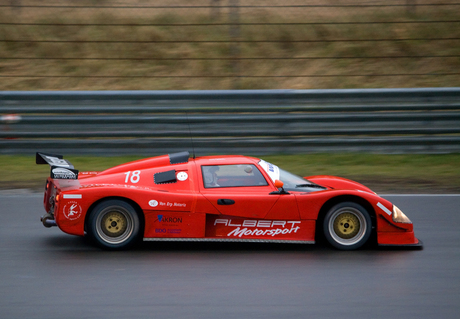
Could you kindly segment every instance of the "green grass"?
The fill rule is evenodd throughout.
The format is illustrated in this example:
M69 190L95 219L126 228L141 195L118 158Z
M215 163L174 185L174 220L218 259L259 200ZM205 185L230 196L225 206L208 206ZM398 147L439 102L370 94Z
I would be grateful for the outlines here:
M460 29L456 23L438 23L347 25L287 25L282 23L303 22L365 21L400 21L459 20L460 12L457 7L443 6L419 6L414 14L408 14L405 7L350 8L266 9L240 9L240 23L281 23L277 25L242 25L233 39L228 25L207 27L177 27L157 26L153 27L55 26L20 26L0 25L0 38L5 40L88 41L83 43L55 42L30 43L0 42L0 57L29 57L31 60L0 59L0 76L43 75L48 76L61 75L67 77L35 78L9 77L0 78L0 90L101 90L230 89L236 87L243 89L289 89L417 87L445 87L460 86L460 75L439 76L438 73L454 73L460 69L460 48L458 40L385 41L381 42L317 42L322 40L355 39L460 38ZM170 9L154 10L41 10L24 8L20 16L13 15L7 9L0 11L0 22L40 23L123 24L178 24L229 23L228 9L223 9L219 18L212 19L207 9L174 10ZM230 42L196 42L201 41L223 41L236 39L243 41L265 40L278 42L241 42L235 52ZM373 76L380 74L415 74L434 74L429 76ZM443 55L455 56L442 58L396 58L403 56L439 56ZM333 59L272 59L281 57L293 58L306 57L330 57ZM120 41L147 41L142 43L97 43L97 41ZM320 77L263 77L263 76L315 75ZM237 76L246 75L262 77L244 77L237 80L220 76ZM232 58L260 58L256 60L243 59L236 63ZM124 58L136 60L103 60L106 58ZM182 76L178 78L157 78L153 76ZM338 2L318 1L318 4L333 4ZM174 5L193 3L179 0ZM154 41L180 41L172 43L159 43ZM353 59L337 59L333 57L350 57ZM312 42L292 42L305 39ZM184 78L183 76L203 76L194 78ZM194 2L208 5L209 1ZM354 76L358 74L368 74L368 76ZM370 59L359 57L380 57ZM101 78L87 78L88 75ZM434 4L437 0L427 1ZM171 58L183 60L167 60Z
M375 191L387 193L404 192L437 193L460 193L460 154L432 155L385 155L349 153L345 154L318 154L263 156L264 159L298 175L305 176L325 174L339 176L355 180L364 184ZM34 156L13 156L1 155L0 160L0 190L24 188L40 191L49 173L49 167L45 165L36 165ZM134 156L113 157L65 156L78 170L83 171L103 170L122 163L142 158Z

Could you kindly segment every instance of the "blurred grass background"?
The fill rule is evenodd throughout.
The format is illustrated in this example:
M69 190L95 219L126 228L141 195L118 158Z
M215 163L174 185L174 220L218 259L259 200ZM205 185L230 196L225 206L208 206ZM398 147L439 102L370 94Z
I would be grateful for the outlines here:
M460 154L421 155L423 154L401 155L349 153L345 154L315 154L264 156L263 159L300 176L325 175L333 175L348 178L362 183L377 192L390 193L460 193ZM46 179L49 175L49 165L35 165L35 156L18 156L0 155L0 190L21 188L41 191ZM104 157L86 156L64 156L80 171L100 171L124 163L142 158L138 156Z
M253 0L174 0L168 1L128 0L115 2L102 0L60 1L0 0L3 5L0 12L0 90L106 90L271 89L382 88L411 87L449 87L460 86L460 5L454 0L397 1L329 0L318 1L276 0L259 1ZM21 6L10 6L16 2Z
M333 0L127 0L119 1L97 0L0 0L0 90L133 90L300 89L440 87L460 87L460 5L456 0L395 1ZM318 154L270 156L264 158L298 175L333 174L362 182L377 191L460 192L460 154L434 155ZM33 157L0 155L0 189L17 188L40 189L49 173L48 166L35 166ZM68 157L78 170L102 170L140 157Z

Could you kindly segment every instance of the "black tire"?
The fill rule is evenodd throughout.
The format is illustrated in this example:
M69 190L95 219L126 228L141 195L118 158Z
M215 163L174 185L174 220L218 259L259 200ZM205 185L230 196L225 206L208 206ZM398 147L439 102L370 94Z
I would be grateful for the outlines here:
M88 232L93 241L99 246L105 249L112 250L121 250L129 248L139 240L141 227L139 217L135 209L125 201L112 199L104 201L98 204L92 211L88 220Z
M372 230L372 222L369 213L359 204L352 202L343 202L336 205L329 210L324 219L323 226L324 235L328 242L334 247L341 250L354 250L360 248L369 240Z

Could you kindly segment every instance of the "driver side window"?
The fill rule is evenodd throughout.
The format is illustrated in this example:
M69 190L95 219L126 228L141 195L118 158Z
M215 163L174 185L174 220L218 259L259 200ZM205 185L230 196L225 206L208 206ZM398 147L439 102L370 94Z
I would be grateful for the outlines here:
M204 185L205 188L237 187L260 186L267 186L268 184L264 177L254 164L242 164L240 165L222 165L202 166L202 173Z

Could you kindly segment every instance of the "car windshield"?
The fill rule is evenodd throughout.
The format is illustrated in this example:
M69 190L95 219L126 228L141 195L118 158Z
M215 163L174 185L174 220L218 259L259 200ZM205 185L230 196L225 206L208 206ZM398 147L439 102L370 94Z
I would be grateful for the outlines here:
M265 161L261 160L258 164L265 170L273 181L278 180L282 181L285 189L297 190L301 190L301 188L308 187L317 186L313 182L291 173L282 169L275 165Z

